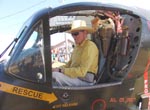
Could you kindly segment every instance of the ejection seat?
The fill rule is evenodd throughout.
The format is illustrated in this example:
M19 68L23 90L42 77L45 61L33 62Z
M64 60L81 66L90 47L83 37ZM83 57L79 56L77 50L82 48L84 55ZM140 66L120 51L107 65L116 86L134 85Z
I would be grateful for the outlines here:
M98 69L97 73L95 77L95 84L98 84L101 78L103 73L103 69L106 59L106 57L104 57L104 54L102 50L102 44L101 40L97 34L98 33L94 33L92 37L92 41L95 43L99 50L99 54L98 58L99 56L98 61Z
M107 20L106 20L107 22L101 25L100 24L96 32L92 34L92 40L97 46L99 50L99 54L98 69L97 74L95 78L95 84L102 83L100 82L105 82L107 76L104 72L106 68L105 68L107 61L106 63L107 59L107 52L108 54L111 39L114 34L112 33L114 33L112 24L110 22L109 24Z

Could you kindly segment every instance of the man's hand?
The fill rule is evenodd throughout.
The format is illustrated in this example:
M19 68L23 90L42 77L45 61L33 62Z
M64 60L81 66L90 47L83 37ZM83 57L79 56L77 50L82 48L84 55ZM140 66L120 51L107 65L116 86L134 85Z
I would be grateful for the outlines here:
M52 71L55 72L59 72L59 68L52 68Z
M55 72L59 72L63 73L64 72L63 69L57 68L52 68L52 71Z

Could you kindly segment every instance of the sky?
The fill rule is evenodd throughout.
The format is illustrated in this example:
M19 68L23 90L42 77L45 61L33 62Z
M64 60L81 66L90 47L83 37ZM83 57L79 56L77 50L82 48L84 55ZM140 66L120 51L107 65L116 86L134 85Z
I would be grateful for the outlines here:
M15 38L19 30L23 24L32 14L41 9L47 7L57 5L59 5L61 0L53 0L53 3L52 0L0 0L0 39L0 54L6 46Z
M32 14L41 9L47 7L55 7L63 4L80 1L92 1L90 0L73 0L75 1L69 0L0 0L0 39L0 54L10 43L16 36L19 30L23 24ZM139 7L143 7L150 10L149 5L146 0L114 0L116 3L126 1L128 2L128 5L135 5L135 2ZM100 1L98 0L91 0L94 1ZM103 0L106 1L112 1L110 0Z

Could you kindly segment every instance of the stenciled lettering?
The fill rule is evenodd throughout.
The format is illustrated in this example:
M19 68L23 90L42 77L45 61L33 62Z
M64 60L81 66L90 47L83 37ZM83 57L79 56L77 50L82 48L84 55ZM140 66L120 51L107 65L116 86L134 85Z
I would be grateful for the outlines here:
M42 97L42 93L30 90L16 87L14 87L12 91L13 93L26 96L37 98L41 99Z

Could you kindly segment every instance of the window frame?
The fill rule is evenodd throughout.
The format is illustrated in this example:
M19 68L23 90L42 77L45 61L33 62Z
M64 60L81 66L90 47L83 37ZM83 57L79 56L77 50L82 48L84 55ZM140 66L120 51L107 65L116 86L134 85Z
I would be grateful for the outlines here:
M48 33L46 33L48 29L47 30L47 26L44 26L48 23L47 14L45 16L41 17L41 18L31 22L29 19L25 25L24 24L25 29L23 31L20 35L19 38L18 43L16 43L16 45L11 54L11 56L6 65L5 72L6 70L6 74L13 76L18 79L20 79L25 81L37 83L41 83L41 82L36 81L32 81L19 76L14 74L10 71L11 63L12 65L18 55L24 47L25 45L28 41L34 31L35 28L37 28L35 27L39 25L40 22L43 28L43 39L42 45L43 43L42 54L40 55L43 55L47 52L44 52L48 49L44 49L48 47L43 45L45 45L45 41L49 39L46 39L44 36L48 36L50 34ZM42 83L46 83L47 79L46 81L46 75L47 75L46 72L48 70L44 70L46 69L45 64L46 66L45 61L46 63L45 58L46 60L45 56L42 56L44 71L43 75L44 73L45 75L43 76L44 80L43 78L44 81ZM46 37L48 38L50 37ZM31 19L32 21L32 18Z

